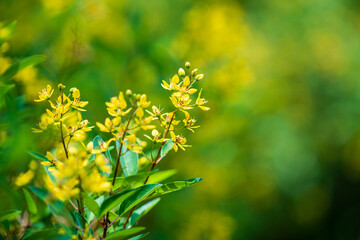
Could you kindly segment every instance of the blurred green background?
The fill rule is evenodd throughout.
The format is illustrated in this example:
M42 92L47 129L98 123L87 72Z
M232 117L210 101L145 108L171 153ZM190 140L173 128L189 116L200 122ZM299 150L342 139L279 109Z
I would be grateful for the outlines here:
M130 88L134 91L147 93L153 104L159 105L168 100L167 94L160 86L161 80L170 78L188 60L206 76L200 85L212 111L202 113L198 118L201 128L188 138L193 147L177 154L173 153L159 165L159 169L178 168L178 173L173 179L202 177L206 180L194 188L164 197L161 202L141 223L151 231L150 239L223 239L359 239L360 235L360 19L360 2L355 0L241 0L237 1L173 0L38 0L24 1L0 0L0 29L13 21L17 21L14 36L0 52L0 73L4 72L11 62L33 54L45 54L48 60L37 67L28 68L14 78L16 85L12 97L0 111L0 210L24 208L23 194L14 186L14 177L27 170L31 158L25 151L32 150L44 153L53 143L48 136L32 134L30 129L38 122L43 108L33 102L40 89L50 83L54 86L60 82L80 89L84 99L90 101L85 116L94 124L98 121L102 122L106 115L104 102L121 91Z

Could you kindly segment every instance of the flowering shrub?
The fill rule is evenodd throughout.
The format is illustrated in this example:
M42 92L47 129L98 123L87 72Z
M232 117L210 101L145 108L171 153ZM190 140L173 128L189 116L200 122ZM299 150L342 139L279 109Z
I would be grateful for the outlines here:
M40 236L52 236L64 239L126 239L135 235L132 239L140 239L149 233L141 233L145 228L135 226L139 219L158 203L162 195L186 188L202 180L201 178L165 183L160 183L175 174L174 170L157 171L156 167L172 148L175 152L191 147L182 133L187 130L193 133L198 126L191 112L195 107L207 112L206 100L201 97L202 91L195 88L196 84L204 78L204 74L199 74L197 69L191 70L190 63L186 62L185 69L181 69L168 81L163 81L161 86L170 93L170 98L173 108L167 111L154 105L150 108L151 103L145 94L137 94L129 90L110 99L106 104L109 116L103 123L97 122L96 125L100 131L105 133L103 137L97 136L90 142L86 135L95 128L82 115L89 101L83 101L79 88L70 88L68 92L63 84L58 85L58 93L55 97L55 90L49 85L40 92L36 102L44 102L49 104L37 128L33 128L33 132L39 133L51 131L60 143L44 155L33 152L29 153L41 162L46 171L43 178L44 186L29 186L30 191L47 204L48 210L38 211L36 202L28 190L24 189L28 209L21 219L19 226L11 231L1 228L3 236L23 239L36 239ZM37 163L33 162L30 170L17 178L15 182L18 186L26 185L34 175L32 169L36 168ZM11 220L10 216L19 215L19 211L9 213L1 218Z

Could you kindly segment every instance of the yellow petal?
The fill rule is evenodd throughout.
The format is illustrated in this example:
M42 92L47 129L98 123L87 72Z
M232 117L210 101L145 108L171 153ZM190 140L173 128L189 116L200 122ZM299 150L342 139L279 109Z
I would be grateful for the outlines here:
M76 99L80 97L80 91L77 89L76 88L73 92L72 96L74 96L72 97Z
M52 165L50 162L46 161L42 161L41 164L48 167Z
M190 80L188 76L186 76L183 83L185 85L183 86L187 86L186 87L190 85Z
M207 111L211 109L208 107L202 106L198 106L199 108L205 111Z
M172 77L171 82L172 83L176 84L179 83L179 76L176 74Z
M53 161L54 160L54 156L48 151L47 150L46 156L49 161Z
M192 88L187 91L189 94L194 94L197 90L197 89Z

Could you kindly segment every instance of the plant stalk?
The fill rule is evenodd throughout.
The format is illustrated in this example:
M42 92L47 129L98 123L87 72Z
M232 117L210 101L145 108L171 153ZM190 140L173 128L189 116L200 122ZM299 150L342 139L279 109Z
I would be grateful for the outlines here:
M121 141L118 153L118 155L114 172L114 174L112 182L112 186L114 186L116 179L118 168L120 164L120 159L123 146L123 142L126 135L126 133L130 124L131 120L133 117L136 111L136 106L134 103L132 112L129 118L126 126L121 138ZM109 217L109 213L108 211L104 219L105 226L103 232L103 238L105 238L107 234L108 225ZM109 194L110 196L112 193L110 189ZM111 227L111 224L110 225Z
M160 147L156 157L152 164L147 177L145 180L143 185L144 185L148 182L150 175L151 172L155 167L159 158L160 158L161 152L162 149L165 144L165 141L163 141ZM166 138L169 131L171 125L175 117L177 110L176 108L175 110L167 128L164 133L163 137L164 139ZM123 229L125 229L129 221L131 216L133 213L136 207L135 205L130 211L128 216L123 226Z

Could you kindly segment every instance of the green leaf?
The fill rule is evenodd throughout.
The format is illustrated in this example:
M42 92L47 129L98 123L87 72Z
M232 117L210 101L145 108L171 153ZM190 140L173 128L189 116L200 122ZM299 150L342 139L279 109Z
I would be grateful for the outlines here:
M52 236L57 235L58 230L54 228L51 228L47 229L37 230L25 235L23 239L26 240L36 240L43 239L43 240L47 239Z
M80 215L78 211L74 211L73 213L75 218L75 222L77 226L81 229L84 229L83 220L86 222L86 221L83 216Z
M54 217L55 216L58 219L63 221L58 222L64 230L68 233L70 234L74 234L77 231L75 227L73 227L75 224L73 217L73 216L65 205L62 201L58 200L58 201L47 203L50 211ZM65 223L64 221L65 219Z
M162 195L180 190L191 186L203 180L202 178L193 178L195 179L191 179L182 181L177 181L165 184L164 184L159 188L155 191L153 193L151 196L152 197L157 197Z
M15 84L10 84L8 85L0 85L0 97L2 97L11 89L15 87Z
M8 210L0 212L0 222L4 221L5 220L12 220L16 218L16 216L20 215L21 213L21 211L19 210Z
M161 158L162 158L171 150L173 146L173 142L169 142L165 143L165 144L161 150Z
M97 202L92 198L89 196L85 194L83 196L83 200L84 204L89 210L95 214L97 214L99 211L99 206Z
M98 219L100 217L110 210L114 208L120 204L127 198L134 194L137 191L131 190L129 191L124 191L111 196L107 197L101 205L97 215Z
M134 237L127 239L130 240L137 240L141 239L149 234L149 232L147 233L141 234Z
M50 161L45 156L39 153L35 152L34 152L28 151L30 152L26 152L33 157L42 161Z
M136 228L125 229L121 229L110 234L104 239L108 240L117 240L126 239L146 229L143 227L134 227Z
M115 213L111 211L109 211L109 221L111 222L115 221L116 218L118 220L115 222L119 221L120 221L120 220L119 216Z
M139 159L138 154L129 150L128 150L123 146L122 150L122 154L123 154L120 158L121 166L122 166L125 177L132 176L130 175L135 175L138 171L138 167Z
M177 170L175 169L172 169L168 170L156 172L149 177L148 183L157 183L163 181L168 178L176 174L177 172Z
M45 189L36 187L34 186L30 186L29 189L37 196L44 201L45 201L47 196L48 196L48 192Z
M1 81L7 81L9 80L15 75L22 70L30 66L33 66L43 62L47 59L46 58L44 55L34 55L20 60L14 63L4 72L0 78Z
M37 214L38 210L34 200L33 199L30 193L24 188L23 189L23 190L27 204L28 208L30 212L30 213L35 214Z
M114 191L120 188L124 189L130 186L135 187L135 188L140 186L143 185L144 181L147 177L149 174L148 172L141 172L134 175L126 177L117 177L114 185L113 190ZM157 183L162 181L172 176L177 173L177 170L165 170L163 171L153 170L150 174L150 177L148 183ZM111 178L108 180L112 180Z
M139 183L142 184L148 175L150 173L144 172L140 172L142 173L137 173L137 174L126 177L117 177L114 185L113 190L116 190L120 188L124 189L128 187ZM111 179L110 179L108 180L113 180Z
M128 198L120 205L119 212L119 216L121 216L128 211L133 207L140 203L142 201L157 189L163 185L161 184L147 184L134 189L136 194L134 194Z
M160 200L160 198L157 198L153 200L146 203L140 207L135 210L132 215L130 219L130 226L134 226L137 221L143 216L149 212Z

